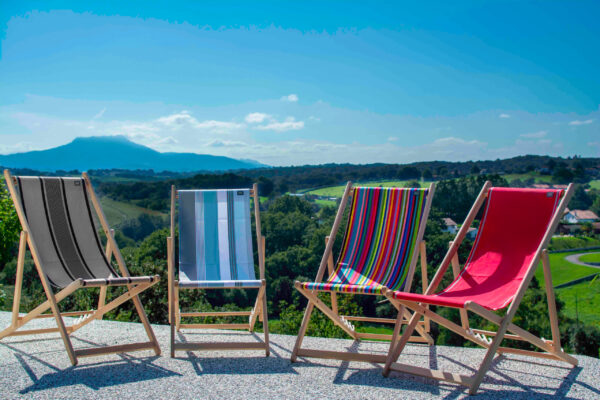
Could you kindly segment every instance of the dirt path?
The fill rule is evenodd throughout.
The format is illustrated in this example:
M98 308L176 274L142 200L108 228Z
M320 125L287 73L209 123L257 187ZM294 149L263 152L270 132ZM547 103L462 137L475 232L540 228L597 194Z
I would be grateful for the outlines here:
M577 254L570 255L564 258L566 259L566 260L574 264L600 269L600 266L586 263L579 260L579 257L584 255L587 254L596 254L594 253L579 253Z

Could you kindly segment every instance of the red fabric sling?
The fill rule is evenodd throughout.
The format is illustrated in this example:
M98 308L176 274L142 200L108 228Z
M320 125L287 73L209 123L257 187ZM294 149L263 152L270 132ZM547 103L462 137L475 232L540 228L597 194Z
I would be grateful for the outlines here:
M514 297L553 217L563 191L559 190L504 188L491 188L489 193L479 230L469 257L462 272L445 290L433 295L412 294L404 292L394 292L393 296L398 299L459 308L464 308L466 301L473 301L490 310L497 310L508 306Z

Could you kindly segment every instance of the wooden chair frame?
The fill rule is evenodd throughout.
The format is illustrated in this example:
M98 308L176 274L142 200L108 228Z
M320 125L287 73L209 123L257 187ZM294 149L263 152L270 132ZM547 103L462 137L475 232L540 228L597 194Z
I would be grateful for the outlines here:
M78 363L78 357L84 357L149 349L153 349L156 355L160 355L160 348L138 295L145 290L159 282L159 275L155 276L153 281L136 284L128 284L126 292L106 304L107 290L109 286L126 286L121 285L97 283L84 285L82 279L77 279L55 294L44 272L44 268L40 260L34 238L29 234L30 230L20 200L15 189L14 180L9 171L5 169L4 176L22 227L19 243L15 287L13 302L11 325L0 333L0 339L10 336L41 334L59 332L63 341L70 360L73 366ZM148 336L149 341L136 343L91 348L77 349L73 348L69 335L79 329L93 321L102 319L103 315L121 305L128 300L133 300L137 312ZM23 280L23 273L26 250L29 249L42 284L47 300L22 317L19 314L19 310ZM83 177L88 194L107 239L105 254L109 262L114 255L122 277L131 277L114 237L114 231L110 229L107 221L87 174L83 172ZM68 312L61 313L57 304L79 288L100 287L100 292L97 308L93 310ZM56 320L57 328L18 330L34 318L52 318ZM69 326L65 325L63 317L80 317L75 323ZM49 308L52 313L45 313Z
M257 242L257 247L261 285L259 289L253 309L249 311L238 311L228 312L224 311L206 312L181 312L179 302L179 289L214 290L223 290L228 288L184 288L179 286L179 281L175 279L175 211L177 194L175 186L171 186L171 206L170 227L171 233L167 240L168 259L169 319L171 335L171 357L175 357L175 351L230 350L255 350L264 349L266 357L270 356L265 270L265 237L261 233L260 205L258 193L258 186L255 182L250 192L254 203L254 212ZM246 330L253 332L257 319L263 323L264 340L253 343L241 342L175 342L175 333L183 329L207 329ZM181 319L187 317L210 317L213 316L232 317L249 316L249 323L205 324L182 324ZM239 289L257 289L240 287Z
M573 193L573 185L570 184L563 196L521 283L516 294L503 317L472 301L467 302L464 309L460 309L461 326L452 322L427 308L424 303L420 303L395 299L390 291L385 296L397 307L405 307L411 309L414 313L401 338L392 341L383 372L383 376L388 376L391 370L417 375L467 386L471 395L476 393L496 354L517 354L563 361L576 366L578 362L576 358L568 354L561 348L559 327L547 248L553 234ZM418 367L412 365L397 363L398 359L418 321L420 316L425 316L457 334L487 349L486 354L478 369L472 376ZM540 259L542 261L552 334L552 340L539 338L512 323L513 319L539 263ZM460 274L457 252L479 210L488 196L492 183L488 181L484 185L458 233L425 293L427 295L435 293L446 271L451 263L455 279ZM467 311L477 314L498 326L496 331L473 329L469 326ZM539 352L500 346L503 339L527 341L545 352Z
M412 314L403 307L397 307L395 303L391 303L397 308L398 313L396 318L382 318L339 315L336 291L323 291L331 293L331 309L317 295L317 291L307 290L297 280L295 288L307 298L308 302L297 338L291 357L291 361L296 362L298 356L317 358L336 359L347 361L362 361L384 363L387 359L387 355L331 351L301 348L312 312L315 306L354 340L368 339L383 340L391 340L399 335L400 327L411 320ZM411 287L417 260L417 250L420 260L423 288L424 292L428 286L426 252L426 243L422 240L424 233L435 189L435 184L431 183L422 217L424 222L419 229L415 246L415 252L410 262L406 285L407 289ZM348 200L354 193L352 182L348 182L345 189L330 235L325 238L326 247L314 282L321 282L326 268L331 275L335 269L332 251L336 235L339 229ZM370 322L395 325L393 335L356 332L350 321ZM433 345L433 338L429 335L430 329L429 317L425 317L416 324L417 335L409 337L411 341ZM382 291L382 296L390 290L384 287ZM356 295L373 295L375 294L359 293Z

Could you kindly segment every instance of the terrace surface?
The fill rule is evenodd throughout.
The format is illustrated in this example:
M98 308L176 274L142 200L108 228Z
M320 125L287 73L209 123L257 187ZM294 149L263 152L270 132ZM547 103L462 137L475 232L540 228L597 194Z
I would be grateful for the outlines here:
M174 360L169 357L169 327L156 325L155 330L164 354L158 358L150 351L79 359L79 366L72 367L58 335L10 337L0 341L0 398L153 398L233 398L256 399L287 398L452 398L468 397L463 387L393 372L389 379L381 376L381 366L375 364L298 358L298 362L291 364L289 358L296 337L271 334L271 356L266 358L262 351L196 353L180 352ZM580 363L575 369L564 363L518 356L502 356L495 359L492 369L485 378L477 397L506 399L559 397L585 399L600 398L600 360L578 355ZM431 368L441 368L457 372L471 373L485 353L480 349L411 345L406 348L400 361ZM72 335L75 348L147 340L140 324L105 321L96 321ZM387 343L363 342L356 345L347 340L306 337L304 347L337 350L347 349L387 353ZM205 332L185 334L187 340L254 340L251 333L228 333L217 335ZM36 320L26 327L48 327L53 325L53 319ZM9 326L10 313L0 312L0 327Z

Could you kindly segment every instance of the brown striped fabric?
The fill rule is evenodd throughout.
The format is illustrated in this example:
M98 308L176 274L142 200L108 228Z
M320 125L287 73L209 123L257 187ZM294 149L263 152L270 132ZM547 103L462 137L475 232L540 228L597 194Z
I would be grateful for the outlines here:
M118 278L118 275L106 259L95 226L84 180L80 178L40 177L17 177L19 193L31 234L36 244L43 270L51 284L57 287L64 287L77 279L91 280L104 279L111 277Z

